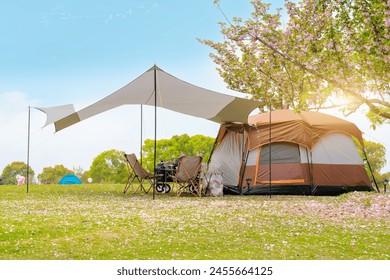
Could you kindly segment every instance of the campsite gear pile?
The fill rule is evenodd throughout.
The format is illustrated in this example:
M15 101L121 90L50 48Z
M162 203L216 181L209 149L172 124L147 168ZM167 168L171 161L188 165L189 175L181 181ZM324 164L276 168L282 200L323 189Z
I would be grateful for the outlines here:
M195 195L201 196L202 192L202 186L200 182L201 165L202 161L202 157L198 156L182 156L173 162L171 161L160 162L155 168L156 184L156 191L162 193L169 193L171 189L170 183L178 185L177 195L179 196L186 191Z
M160 193L169 193L171 190L171 186L167 183L173 183L176 172L177 163L176 162L168 161L163 161L165 162L161 162L155 167L156 179L156 191Z
M205 191L206 196L217 197L223 196L223 180L222 173L220 172L211 172L209 173L205 173L203 176L203 183Z

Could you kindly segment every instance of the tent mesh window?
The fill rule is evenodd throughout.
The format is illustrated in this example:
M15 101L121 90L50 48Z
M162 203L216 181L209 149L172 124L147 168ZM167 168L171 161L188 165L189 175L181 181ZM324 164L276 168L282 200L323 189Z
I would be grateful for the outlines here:
M275 164L280 163L301 163L301 158L299 149L299 145L293 143L282 142L278 143L271 143L271 163ZM269 164L269 145L264 145L261 150L260 158L259 160L259 164Z

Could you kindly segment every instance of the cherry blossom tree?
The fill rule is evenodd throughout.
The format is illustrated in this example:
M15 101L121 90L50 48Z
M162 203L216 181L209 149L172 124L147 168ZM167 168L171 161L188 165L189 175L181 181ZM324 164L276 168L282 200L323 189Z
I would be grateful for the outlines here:
M226 22L220 23L221 32L224 36L223 43L200 39L200 41L215 50L211 55L221 76L231 89L248 93L262 102L262 112L270 108L291 108L297 110L317 109L329 107L340 106L346 115L362 108L374 126L390 120L390 0L307 0L297 1L285 0L285 8L271 12L270 5L259 0L252 0L253 10L249 19L234 18L230 19L225 16ZM214 0L215 4L222 10L220 0ZM287 16L287 20L282 15L283 11Z

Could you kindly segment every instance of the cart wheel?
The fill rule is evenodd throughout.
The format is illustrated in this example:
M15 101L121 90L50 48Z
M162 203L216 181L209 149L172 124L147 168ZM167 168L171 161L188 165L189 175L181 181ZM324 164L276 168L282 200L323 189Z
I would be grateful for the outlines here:
M169 193L171 190L171 188L169 184L164 184L164 193Z
M195 193L196 191L195 187L192 185L189 186L189 190L191 193Z
M162 192L164 191L164 184L162 183L157 183L156 186L156 191L161 193Z

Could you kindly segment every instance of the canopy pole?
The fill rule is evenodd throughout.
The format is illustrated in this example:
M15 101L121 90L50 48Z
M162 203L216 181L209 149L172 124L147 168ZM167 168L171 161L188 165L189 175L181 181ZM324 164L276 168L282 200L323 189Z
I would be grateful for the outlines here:
M154 176L153 195L153 200L155 199L156 181L156 165L157 157L156 155L157 147L156 143L157 139L157 80L156 63L154 66L154 106L155 120L154 125L155 123L154 132Z
M30 166L29 162L30 154L30 122L31 106L28 106L28 132L27 149L27 166L26 177L27 175L26 182L26 191L28 194L29 190L29 170Z
M140 126L141 124L140 131L140 164L142 167L142 161L143 153L142 149L143 143L143 106L141 103L140 108Z

